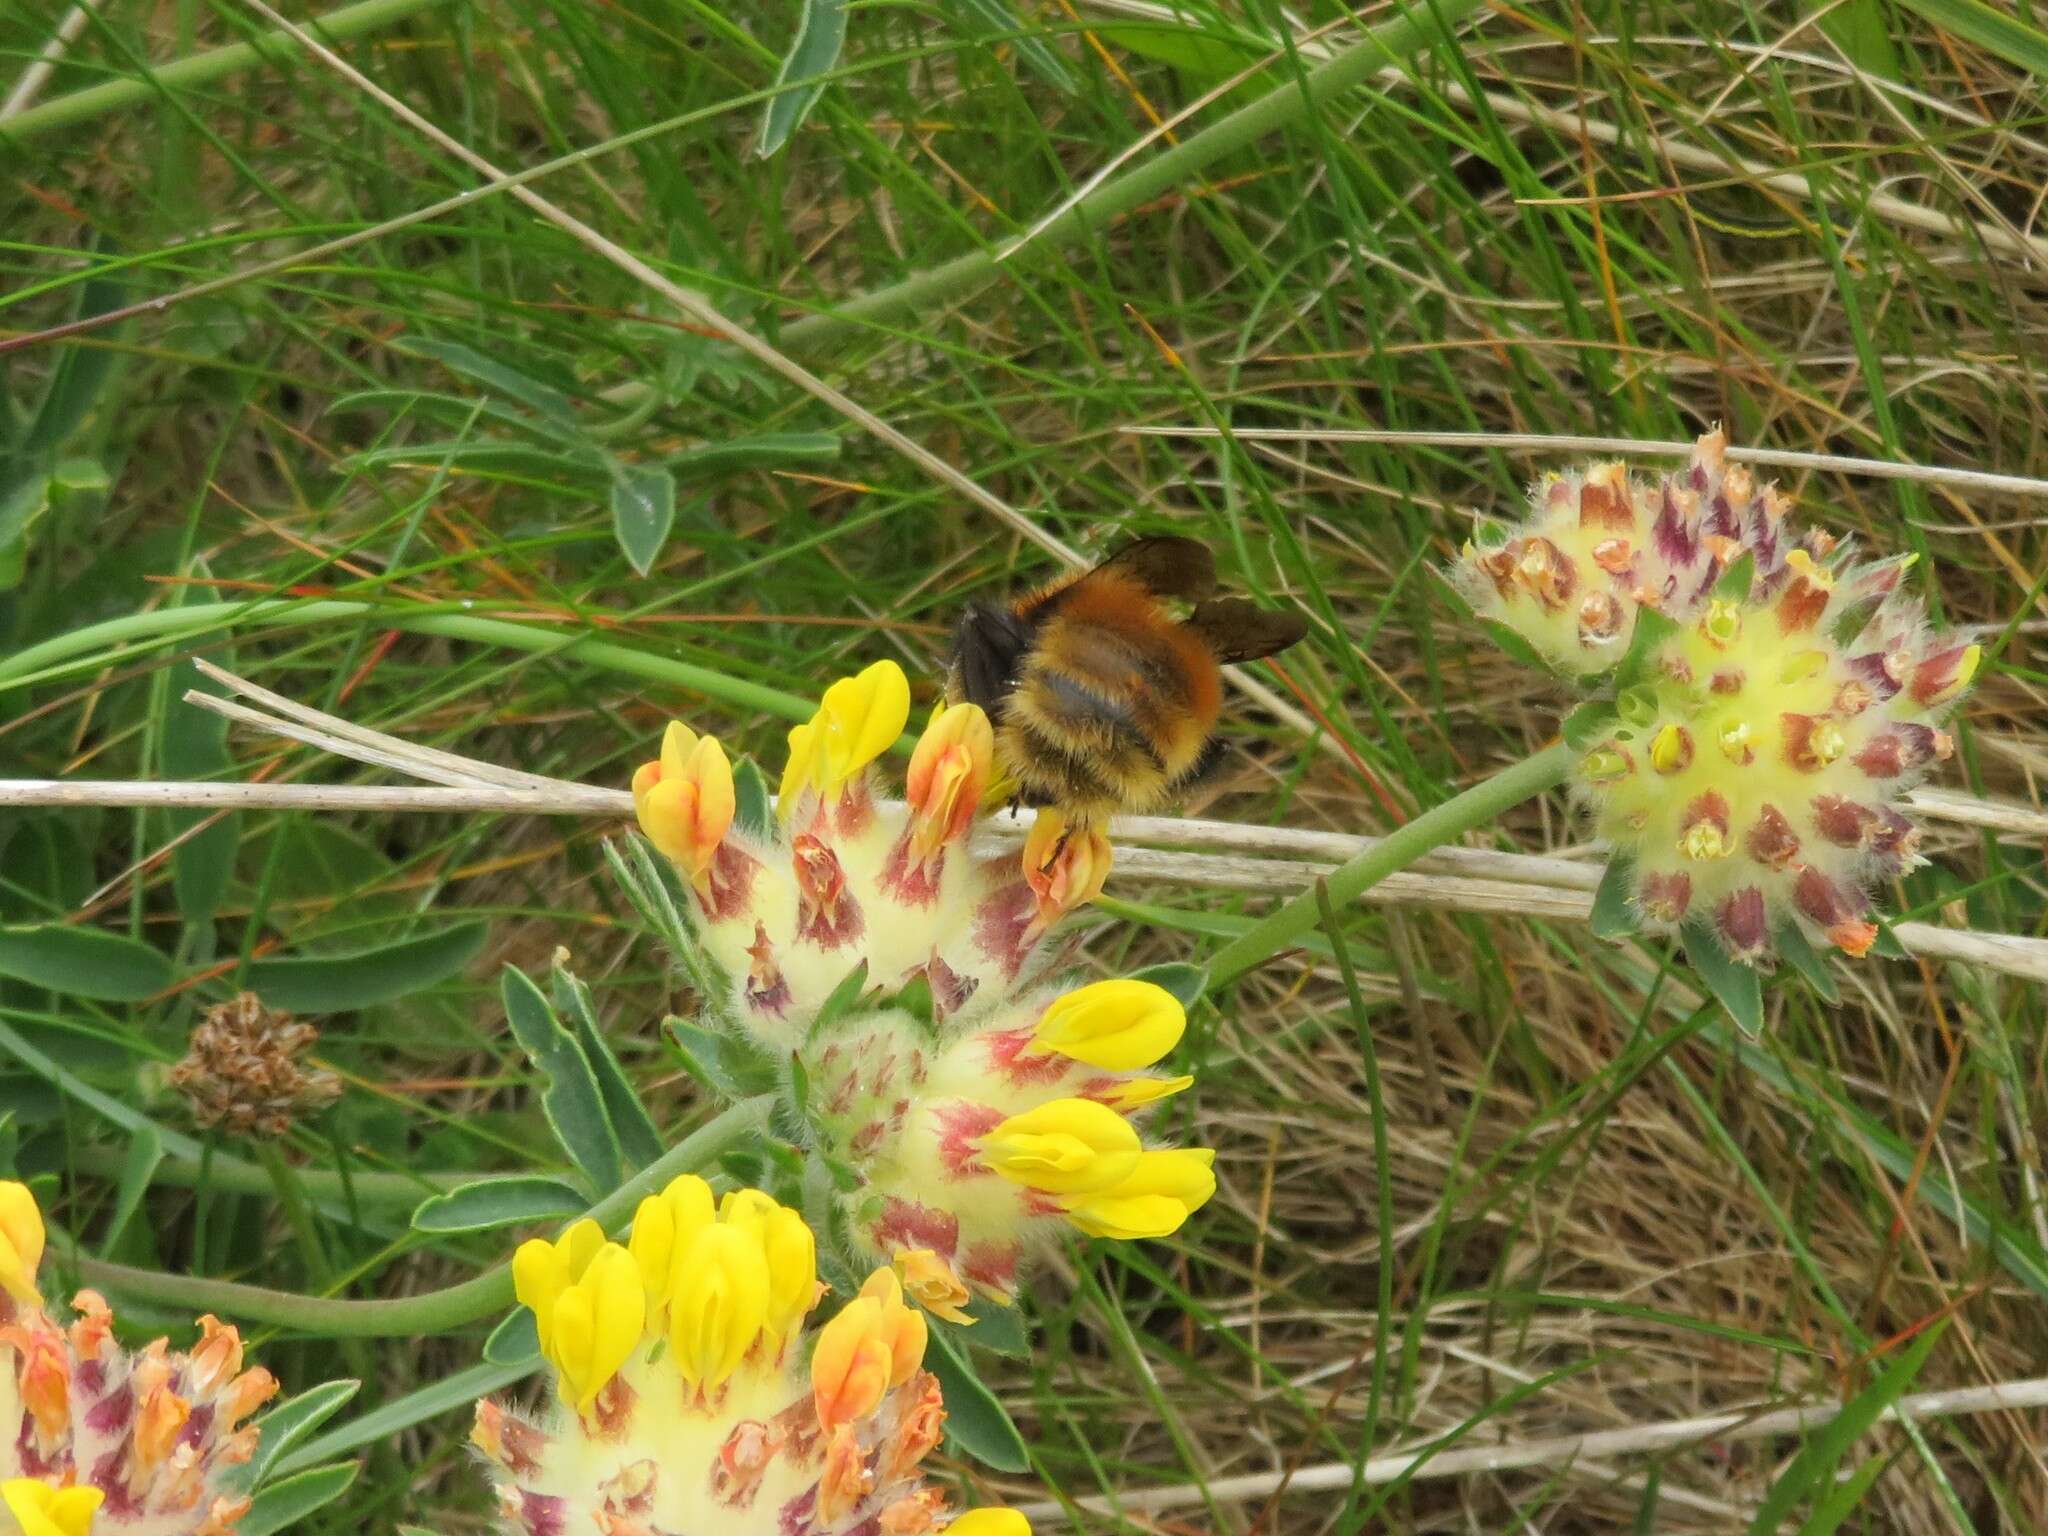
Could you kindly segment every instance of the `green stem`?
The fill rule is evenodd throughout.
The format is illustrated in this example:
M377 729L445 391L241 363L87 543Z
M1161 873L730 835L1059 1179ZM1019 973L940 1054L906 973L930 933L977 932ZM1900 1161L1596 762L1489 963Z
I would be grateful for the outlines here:
M1328 898L1334 908L1348 905L1376 883L1465 832L1492 820L1513 806L1564 781L1578 753L1561 742L1473 786L1419 816L1364 850L1327 877ZM1289 901L1222 949L1209 962L1208 990L1213 993L1288 946L1318 925L1318 894L1313 887Z
M292 1171L300 1187L315 1200L343 1201L351 1192L363 1205L412 1207L427 1197L463 1185L488 1182L493 1175L450 1171L425 1171L413 1174L365 1169L344 1175L332 1169L296 1166ZM217 1152L209 1159L166 1154L152 1173L152 1184L239 1194L270 1194L274 1188L270 1173L261 1165ZM74 1148L71 1159L81 1171L116 1179L126 1170L126 1155L104 1146ZM506 1174L504 1178L518 1178L524 1175Z
M732 677L715 670L568 631L453 612L343 600L260 599L241 603L193 605L131 614L60 634L0 661L0 693L67 676L65 664L83 657L74 670L91 671L125 658L124 654L105 655L105 647L165 639L181 640L246 624L296 627L358 618L381 627L549 654L632 676L674 684L733 704L800 722L812 717L816 702Z
M1289 78L1256 100L1087 193L1031 235L1030 247L1056 246L1102 229L1106 223L1190 180L1210 164L1309 117L1326 102L1440 40L1478 5L1478 0L1421 0L1300 78ZM829 311L807 317L783 329L778 340L792 354L824 351L858 329L930 312L995 278L1005 268L1006 245L970 252L867 295L835 303Z
M403 1299L355 1300L303 1295L233 1282L167 1274L81 1257L77 1266L82 1279L96 1287L168 1307L215 1312L239 1321L267 1324L314 1336L341 1338L428 1336L460 1327L509 1308L515 1298L509 1262L453 1287ZM678 1174L706 1167L732 1146L761 1131L771 1101L765 1096L733 1105L589 1209L587 1215L610 1232L623 1224L642 1197L655 1192Z
M283 30L274 30L249 41L210 50L156 67L139 77L117 79L66 95L29 109L0 124L0 140L22 143L42 133L67 127L159 96L177 88L197 89L266 61L280 61L300 51L298 40ZM362 0L304 24L307 30L328 42L341 41L381 29L421 11L445 4L448 0Z

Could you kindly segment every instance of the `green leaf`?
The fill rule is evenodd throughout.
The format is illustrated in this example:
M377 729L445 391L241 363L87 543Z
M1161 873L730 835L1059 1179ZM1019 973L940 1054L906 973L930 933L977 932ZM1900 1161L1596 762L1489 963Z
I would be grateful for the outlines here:
M1869 919L1876 924L1878 931L1870 952L1885 958L1901 961L1911 959L1911 953L1899 938L1891 922L1882 916L1872 912Z
M1778 955L1805 979L1822 1000L1832 1005L1840 1001L1839 990L1824 958L1816 952L1796 923L1786 922L1773 934L1774 942Z
M485 1341L481 1357L490 1364L515 1365L536 1359L540 1353L535 1314L523 1304L495 1328Z
M1208 981L1207 968L1184 962L1167 962L1142 968L1130 974L1130 979L1149 982L1169 992L1187 1009L1192 1009L1205 993Z
M978 1298L967 1308L976 1321L957 1335L968 1346L986 1349L995 1354L1011 1358L1027 1358L1030 1351L1029 1333L1021 1306L1015 1304L1004 1306L984 1298Z
M1678 625L1655 608L1644 605L1638 607L1628 646L1616 669L1615 684L1617 691L1627 690L1647 681L1652 658L1664 642L1678 632Z
M961 1350L942 1332L935 1330L929 1334L925 1365L940 1382L944 1401L947 1436L960 1450L999 1472L1022 1473L1030 1464L1027 1444L1004 1408L975 1372Z
M559 950L551 969L550 988L556 1013L570 1021L594 1073L608 1114L627 1160L642 1168L659 1159L666 1149L659 1132L598 1025L589 990L564 964L567 952Z
M315 1015L352 1011L407 996L461 973L481 950L488 930L485 921L455 923L432 933L345 955L301 955L269 957L252 961L247 968L247 985L270 1006L289 1013Z
M1754 551L1746 550L1715 580L1714 597L1739 604L1747 600L1754 584L1756 563Z
M422 336L405 336L394 345L397 351L433 359L457 374L528 407L553 428L567 429L550 435L565 436L579 435L573 401L558 388L511 368L460 343Z
M734 827L744 833L766 841L776 841L776 826L772 799L764 774L751 757L741 756L732 763L736 804L734 819Z
M357 1395L361 1382L345 1378L325 1382L281 1402L255 1422L260 1434L255 1452L249 1461L227 1471L224 1480L230 1488L245 1491L257 1485L291 1448L313 1432Z
M446 1413L472 1411L475 1401L533 1373L535 1361L527 1360L504 1365L485 1364L458 1371L346 1421L298 1449L278 1464L279 1472L292 1472L388 1439L413 1426Z
M560 1024L543 993L524 973L508 965L501 976L501 996L511 1029L528 1058L548 1079L542 1097L544 1113L560 1145L601 1194L611 1192L620 1182L620 1148L592 1069L577 1038Z
M775 433L699 445L676 453L662 463L681 480L698 480L748 469L780 466L796 462L818 463L835 461L843 450L840 438L830 433Z
M868 962L864 957L843 976L817 1009L808 1031L807 1039L814 1041L820 1038L843 1016L856 1006L868 988Z
M1877 1477L1889 1465L1890 1457L1877 1456L1867 1460L1845 1479L1835 1484L1817 1504L1800 1529L1799 1536L1831 1536L1860 1503Z
M929 977L925 970L920 968L894 993L883 998L879 1006L901 1010L919 1022L929 1033L935 1031L937 1022L935 1001Z
M765 159L779 151L812 110L824 89L824 81L812 79L835 68L847 34L845 0L807 0L796 38L778 70L775 83L780 89L766 103L756 154Z
M612 468L611 509L616 540L638 575L648 576L673 528L676 512L676 484L673 475L663 467L620 463Z
M2048 30L1975 0L1899 0L1903 5L1945 30L1978 45L2039 78L2035 85L2048 80Z
M180 918L190 927L210 923L230 885L240 839L241 813L186 809L167 812L166 820L175 843L171 856L173 887ZM176 782L221 778L233 764L226 746L228 719L182 701L187 691L196 687L216 696L225 690L201 675L190 661L180 661L170 668L168 693L172 703L162 727L162 764L165 777Z
M1024 33L1018 21L1004 0L963 0L965 9L982 19L992 31L1002 35L1028 66L1050 85L1065 94L1077 94L1077 83L1063 56L1043 38Z
M97 929L56 924L0 925L0 974L69 997L126 1002L141 1001L164 991L174 979L171 964L159 951L136 940Z
M1701 922L1686 924L1683 935L1687 959L1708 989L1720 1002L1746 1036L1755 1038L1762 1030L1761 978L1756 968L1731 957L1714 933Z
M1894 23L1882 0L1844 0L1818 14L1818 21L1822 30L1856 66L1879 77L1895 81L1904 79L1899 55L1892 36Z
M1502 651L1511 658L1554 676L1558 670L1532 646L1518 631L1498 620L1482 619L1480 625Z
M1768 1491L1748 1529L1750 1536L1773 1536L1800 1502L1815 1492L1833 1487L1836 1467L1848 1450L1869 1430L1883 1412L1911 1385L1946 1326L1945 1320L1925 1329L1862 1391L1849 1401L1837 1416L1816 1430Z
M578 1191L554 1179L541 1176L501 1176L473 1182L424 1199L412 1214L411 1223L416 1230L439 1233L485 1230L557 1217L581 1215L589 1201Z
M286 1478L258 1492L236 1527L237 1536L266 1536L288 1528L341 1496L355 1480L360 1470L360 1463L348 1462L315 1467Z
M132 1134L118 1187L115 1210L102 1239L100 1250L103 1256L112 1255L147 1191L164 1154L162 1134L152 1125L144 1124Z
M755 1058L746 1046L727 1035L671 1015L664 1022L664 1032L683 1059L683 1066L697 1079L725 1099L735 1101L774 1090L778 1081L773 1065Z
M1585 752L1607 739L1618 717L1614 703L1604 700L1593 700L1579 706L1561 723L1562 740L1576 751Z
M1596 891L1589 920L1592 933L1600 939L1613 940L1625 938L1639 931L1639 919L1632 900L1635 884L1635 863L1626 854L1616 853L1610 858Z

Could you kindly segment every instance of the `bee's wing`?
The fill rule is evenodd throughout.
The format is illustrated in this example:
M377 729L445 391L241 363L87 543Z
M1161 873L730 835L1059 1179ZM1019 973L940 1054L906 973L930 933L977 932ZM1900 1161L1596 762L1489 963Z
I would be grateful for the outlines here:
M1185 623L1201 637L1222 663L1229 664L1266 657L1299 641L1307 631L1306 621L1298 611L1264 609L1245 599L1232 597L1199 602Z
M1215 563L1209 547L1197 540L1178 536L1145 536L1125 545L1102 562L1096 569L1115 572L1160 597L1198 602L1210 596L1216 585Z
M1031 643L1034 625L1011 610L975 604L966 609L956 628L946 696L951 703L970 702L978 705L994 717L1013 686L1023 657Z

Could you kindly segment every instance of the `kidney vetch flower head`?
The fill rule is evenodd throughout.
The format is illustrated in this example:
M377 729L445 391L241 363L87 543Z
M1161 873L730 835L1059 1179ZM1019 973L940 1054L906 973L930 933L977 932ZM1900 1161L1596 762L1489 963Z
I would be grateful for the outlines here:
M819 1297L813 1234L799 1215L755 1189L734 1190L717 1203L704 1180L686 1174L640 1204L626 1245L608 1241L594 1220L580 1220L555 1239L522 1244L513 1261L516 1294L534 1314L543 1353L555 1369L554 1403L535 1421L488 1400L479 1403L472 1439L495 1469L505 1529L528 1536L695 1536L716 1531L721 1536L1029 1536L1023 1517L1004 1509L955 1514L940 1491L925 1486L919 1464L938 1443L945 1416L937 1380L921 1367L928 1327L891 1270L881 1269L819 1329L804 1326Z
M698 971L712 976L709 1012L780 1065L801 1135L848 1175L840 1194L849 1234L866 1257L892 1264L915 1297L956 1320L971 1292L1007 1302L1028 1242L1070 1225L1093 1235L1131 1238L1167 1235L1214 1192L1209 1151L1145 1147L1132 1119L1192 1080L1152 1072L1185 1031L1183 1002L1157 983L1136 977L1065 988L1039 945L1056 919L1099 892L1111 855L1099 828L1069 828L1054 811L1040 811L1019 858L976 850L972 835L996 767L991 723L976 705L939 706L916 744L900 805L879 799L870 765L899 737L909 717L909 684L892 661L831 685L816 716L793 730L775 815L713 740L670 725L659 762L643 766L633 781L642 831L684 878Z
M259 1431L241 1422L278 1389L275 1379L261 1367L245 1369L237 1330L209 1315L200 1319L201 1341L190 1353L171 1351L162 1337L135 1353L114 1344L112 1312L97 1292L79 1291L67 1326L51 1316L35 1283L47 1236L40 1213L26 1185L0 1181L0 1508L0 1531L19 1529L23 1536L231 1536L250 1500L230 1487L226 1475L253 1455Z
M1585 746L1572 785L1617 853L1642 928L1710 934L1730 957L1753 965L1815 937L1858 956L1877 938L1866 895L1868 884L1917 864L1917 829L1897 807L1901 796L1953 750L1942 724L1967 688L1981 659L1978 645L1934 629L1902 580L1913 556L1861 562L1824 530L1788 527L1786 497L1726 458L1727 437L1718 429L1699 438L1687 468L1644 484L1615 463L1544 479L1532 492L1533 515L1511 534L1469 544L1451 574L1481 616L1506 627L1552 668L1582 683L1613 674L1617 694L1574 738Z

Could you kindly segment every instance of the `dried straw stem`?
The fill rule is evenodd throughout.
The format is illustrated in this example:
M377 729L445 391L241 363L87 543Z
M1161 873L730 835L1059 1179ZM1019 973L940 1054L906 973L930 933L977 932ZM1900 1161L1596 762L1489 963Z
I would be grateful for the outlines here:
M1527 1467L1555 1468L1600 1458L1651 1453L1708 1441L1732 1442L1811 1432L1842 1414L1843 1403L1820 1403L1761 1412L1737 1411L1600 1431L1469 1447L1447 1446L1445 1436L1400 1448L1358 1464L1339 1462L1140 1490L1110 1498L1094 1497L1073 1500L1074 1507L1099 1513L1151 1514L1211 1501L1240 1502L1267 1498L1281 1491L1306 1493L1388 1483L1403 1478L1441 1478ZM1903 1396L1883 1412L1880 1422L1910 1421L2048 1406L2048 1377ZM1068 1515L1068 1507L1049 1502L1021 1508L1042 1529Z
M23 805L404 812L496 812L624 818L633 812L630 793L517 771L410 742L289 700L202 660L205 675L249 703L192 690L186 702L337 755L425 779L434 787L21 780L0 782L0 806ZM1259 893L1292 893L1377 841L1349 834L1179 818L1118 817L1117 877ZM1594 862L1445 846L1375 886L1364 898L1376 904L1583 922L1588 918L1602 871ZM2048 940L1909 922L1895 926L1900 941L1915 955L1972 962L2005 974L2048 982ZM1920 812L2025 837L2048 836L2048 812L1939 791L1922 791L1911 799ZM1027 822L1012 811L991 817L982 838L997 850L1021 842Z

